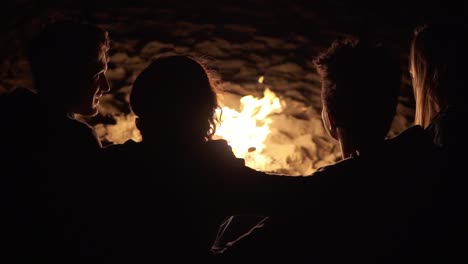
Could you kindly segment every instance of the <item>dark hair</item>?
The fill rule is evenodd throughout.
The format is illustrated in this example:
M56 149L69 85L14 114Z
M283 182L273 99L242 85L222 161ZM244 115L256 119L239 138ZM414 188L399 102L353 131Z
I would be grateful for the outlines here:
M158 58L151 63L137 78L134 83L130 96L131 108L144 124L144 126L154 134L155 129L160 131L164 127L171 127L173 134L181 133L187 136L207 140L211 139L215 132L218 121L215 112L218 106L216 79L200 60L191 57L178 55L172 55ZM140 129L145 139L145 129Z
M330 48L316 58L314 62L322 82L322 102L333 117L336 125L347 129L356 135L381 135L385 137L389 130L395 113L401 80L401 71L399 65L382 45L375 45L351 37L341 40L337 40L333 42Z
M436 23L417 27L411 44L410 61L410 71L412 76L413 90L415 95L416 107L415 122L425 127L428 125L437 112L441 111L449 105L453 105L464 106L466 98L466 76L468 69L468 29L462 24L451 22L438 22Z
M56 76L60 76L65 72L72 72L91 59L96 58L100 53L109 49L110 41L106 31L94 25L67 20L62 20L48 25L31 41L29 49L29 57L31 66L31 70L36 82L36 87L38 90L47 88L47 82Z

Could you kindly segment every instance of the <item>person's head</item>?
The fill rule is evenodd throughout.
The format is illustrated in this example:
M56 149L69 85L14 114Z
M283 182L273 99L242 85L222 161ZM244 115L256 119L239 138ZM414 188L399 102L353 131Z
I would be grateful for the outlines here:
M68 21L60 21L46 26L42 32L32 40L29 51L30 63L36 89L41 96L52 104L63 107L66 112L92 116L98 113L97 105L102 94L109 91L109 85L105 74L107 67L110 42L107 32L93 25Z
M400 68L398 64L382 46L369 44L352 38L334 41L329 48L315 59L314 63L321 78L322 88L321 94L323 107L322 116L326 130L334 138L339 140L337 130L341 129L347 133L357 145L384 139L388 132L395 114L401 79Z
M138 116L137 126L141 132L144 141L162 141L166 138L171 137L181 141L193 143L205 141L211 139L216 130L217 120L215 112L218 107L216 80L200 61L192 57L177 55L156 58L135 80L130 96L130 102L132 110Z
M429 124L433 117L440 111L451 105L463 106L466 99L466 77L468 70L468 32L467 28L460 24L448 23L439 23L435 24L417 27L411 45L409 64L416 104L415 123L425 127Z

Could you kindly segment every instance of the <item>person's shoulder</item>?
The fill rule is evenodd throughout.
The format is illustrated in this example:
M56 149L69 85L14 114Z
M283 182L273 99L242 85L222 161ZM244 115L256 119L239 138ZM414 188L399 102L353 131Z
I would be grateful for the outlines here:
M134 150L135 149L138 147L138 143L131 139L128 140L122 144L113 144L106 146L101 149L101 152L106 153L120 153Z
M316 178L327 177L330 175L334 175L338 177L342 175L342 173L349 172L350 172L356 168L360 162L359 163L360 159L359 157L351 157L336 162L332 164L321 167L316 170L311 176L315 177Z
M136 162L140 162L135 155L137 154L136 150L138 147L138 143L130 139L125 142L126 143L120 144L115 144L109 145L99 149L99 159L104 167L119 167L133 165L129 163Z
M84 122L69 116L67 116L61 121L57 120L57 127L62 134L60 137L66 137L68 142L75 142L77 148L85 148L89 147L96 148L101 148L101 144L96 132L90 125Z
M434 145L431 137L428 132L418 125L414 125L392 138L385 140L385 149L387 156L402 156L417 155L418 153L430 151L434 148Z
M67 118L68 124L69 122L70 129L74 129L72 130L77 132L76 133L96 135L95 130L88 124L82 121L78 120L74 118Z
M231 147L226 140L218 139L220 140L211 140L207 141L205 145L204 150L206 152L206 156L209 157L212 161L216 161L216 165L217 164L224 166L232 166L236 167L241 166L242 168L245 164L244 159L236 157Z
M207 141L205 145L204 145L206 150L219 153L232 153L232 148L225 139L218 139L216 140L211 140Z
M424 129L419 125L414 125L401 132L401 133L394 137L386 140L386 144L399 144L402 142L414 142L414 140L421 139L426 139L429 137L428 136Z
M369 165L365 160L360 157L350 157L329 165L321 167L309 176L304 178L304 180L310 188L316 188L320 191L335 190L342 190L340 186L347 189L356 184L357 184L367 177L367 170Z

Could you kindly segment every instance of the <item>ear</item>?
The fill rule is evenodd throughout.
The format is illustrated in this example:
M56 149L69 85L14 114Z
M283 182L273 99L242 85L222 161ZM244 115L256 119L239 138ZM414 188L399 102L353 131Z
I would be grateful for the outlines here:
M140 130L141 133L142 127L142 123L140 119L140 118L137 117L135 120L135 124L138 130Z
M322 112L322 119L325 129L329 135L330 136L336 140L338 140L338 136L337 129L335 121L333 117L333 115L330 115L325 107L323 107Z
M330 128L330 132L329 132L332 137L336 140L338 140L338 135L337 128L335 120L332 116L329 115Z

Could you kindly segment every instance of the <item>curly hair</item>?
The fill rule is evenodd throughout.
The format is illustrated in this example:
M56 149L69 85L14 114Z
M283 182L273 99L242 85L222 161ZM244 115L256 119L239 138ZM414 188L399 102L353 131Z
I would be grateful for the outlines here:
M157 58L139 75L135 81L131 92L130 99L131 107L133 111L140 119L145 120L145 126L149 129L151 123L158 123L169 126L173 128L173 133L182 133L186 136L201 138L208 141L215 134L218 121L215 111L219 107L217 93L217 79L213 71L209 71L205 65L199 60L192 57L180 55L172 55ZM151 132L158 131L158 128L154 127ZM144 137L145 131L141 131Z

